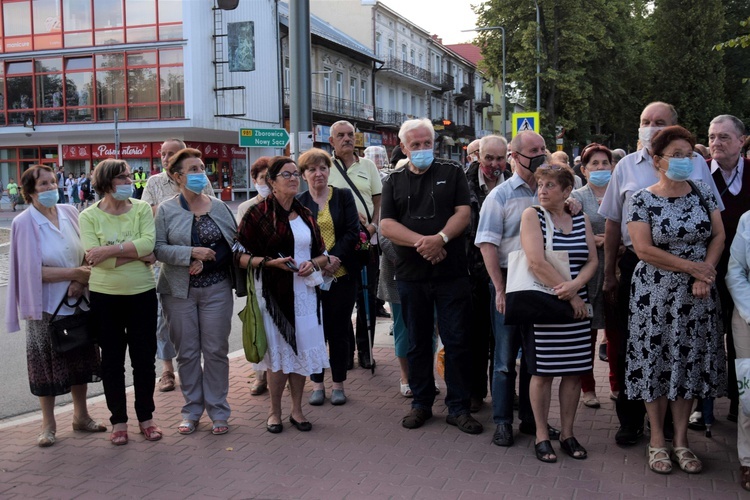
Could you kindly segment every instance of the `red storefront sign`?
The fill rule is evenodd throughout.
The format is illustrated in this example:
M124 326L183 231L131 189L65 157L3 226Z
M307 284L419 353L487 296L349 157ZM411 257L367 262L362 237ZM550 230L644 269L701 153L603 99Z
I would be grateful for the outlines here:
M151 158L151 143L124 143L120 145L120 153L119 157L122 159L133 158ZM97 159L115 158L116 156L115 144L109 143L111 144L96 144L91 146L91 154L92 158Z
M382 131L382 142L384 146L397 146L400 142L397 134L389 131Z
M62 160L88 160L91 156L91 152L90 145L62 145Z

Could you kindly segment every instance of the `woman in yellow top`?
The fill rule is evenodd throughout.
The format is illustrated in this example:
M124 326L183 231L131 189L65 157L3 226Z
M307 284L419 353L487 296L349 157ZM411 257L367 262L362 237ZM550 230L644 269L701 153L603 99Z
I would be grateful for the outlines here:
M335 405L345 405L344 383L347 373L347 361L350 351L350 339L351 317L356 297L357 277L360 267L355 256L355 246L359 240L359 217L352 192L348 189L339 189L328 185L329 172L333 165L330 155L322 149L314 148L303 154L298 161L300 171L310 190L297 196L303 206L309 209L317 220L328 253L329 263L322 269L327 276L335 278L328 290L321 293L325 337L328 344L333 385L330 401ZM322 405L325 399L325 390L322 373L312 374L313 390L309 400L310 405Z
M101 348L102 379L113 430L110 439L115 446L128 443L124 364L126 348L130 353L135 393L135 408L141 431L150 442L161 439L162 433L152 419L154 407L157 302L154 277L150 265L154 262L155 226L151 208L148 203L132 198L132 180L130 168L124 160L107 159L98 164L94 172L93 182L101 200L81 213L79 220L86 261L92 267L89 281L91 316L91 326Z

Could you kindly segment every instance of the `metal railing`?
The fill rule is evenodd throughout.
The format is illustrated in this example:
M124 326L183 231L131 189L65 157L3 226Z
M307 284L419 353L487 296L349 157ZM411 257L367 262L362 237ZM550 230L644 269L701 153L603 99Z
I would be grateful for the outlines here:
M343 117L374 121L391 124L399 125L412 116L405 113L392 110L388 110L367 104L318 93L313 92L311 102L313 111L317 112L326 113ZM289 107L290 101L290 96L289 89L284 89L284 105Z

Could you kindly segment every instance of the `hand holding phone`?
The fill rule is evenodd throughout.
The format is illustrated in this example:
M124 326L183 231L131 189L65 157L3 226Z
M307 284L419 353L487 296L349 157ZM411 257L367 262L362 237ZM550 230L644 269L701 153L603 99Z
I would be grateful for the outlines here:
M299 272L299 268L291 261L287 261L283 263L291 270L295 272ZM284 258L288 258L280 252L278 254L279 258L286 259Z

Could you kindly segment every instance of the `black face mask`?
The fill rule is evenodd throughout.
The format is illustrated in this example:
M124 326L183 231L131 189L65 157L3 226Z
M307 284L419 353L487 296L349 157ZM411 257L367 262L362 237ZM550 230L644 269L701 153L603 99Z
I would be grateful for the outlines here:
M546 163L546 155L542 154L537 156L531 157L524 155L519 152L518 155L523 157L529 160L529 166L525 167L533 173L542 165Z

